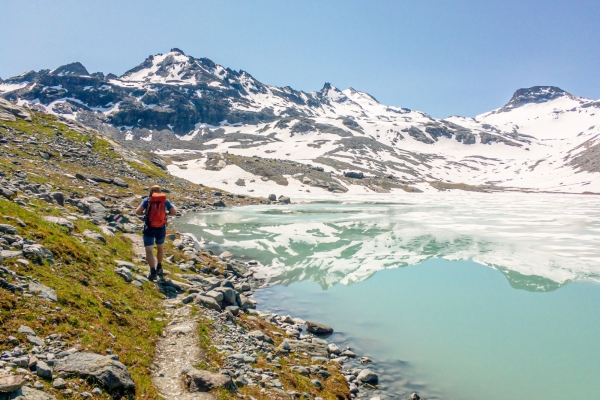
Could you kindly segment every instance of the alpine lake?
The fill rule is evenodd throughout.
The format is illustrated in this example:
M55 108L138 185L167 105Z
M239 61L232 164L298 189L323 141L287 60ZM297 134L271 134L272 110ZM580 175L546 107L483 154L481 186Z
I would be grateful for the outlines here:
M514 399L600 399L600 197L583 195L448 192L435 194L411 194L322 201L295 199L297 205L253 206L187 215L175 221L176 230L191 233L216 254L227 249L240 258L259 261L258 274L268 279L269 286L255 292L259 310L317 321L333 326L336 331L329 339L375 361L368 367L380 374L380 384L394 399L416 390L425 399L497 400Z

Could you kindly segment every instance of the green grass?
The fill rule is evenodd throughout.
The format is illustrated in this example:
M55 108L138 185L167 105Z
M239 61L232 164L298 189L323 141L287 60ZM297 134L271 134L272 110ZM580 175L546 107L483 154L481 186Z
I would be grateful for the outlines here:
M114 259L131 260L133 254L130 241L123 236L107 237L107 244L93 244L83 243L75 236L68 234L65 228L44 221L38 213L26 210L14 203L0 198L0 214L19 218L27 224L27 228L19 228L19 234L29 239L37 241L53 252L55 264L31 264L27 266L5 262L6 265L21 275L33 277L56 291L59 299L58 303L48 303L36 297L28 298L15 296L4 291L0 304L0 335L4 338L15 333L21 323L30 326L42 337L52 333L59 333L72 345L77 345L86 350L103 354L109 349L119 355L121 361L127 365L136 383L136 398L158 398L148 373L154 352L155 342L166 323L155 320L163 316L159 306L162 296L151 284L147 284L141 289L127 283L113 272ZM78 220L75 224L75 234L87 229L98 229L86 220ZM12 347L0 339L0 349L6 350ZM15 223L0 216L0 223ZM107 301L111 303L112 309L102 304ZM21 334L20 340L25 344L25 338ZM111 339L110 334L116 335L116 339ZM50 311L58 306L60 310ZM45 323L39 316L46 318Z

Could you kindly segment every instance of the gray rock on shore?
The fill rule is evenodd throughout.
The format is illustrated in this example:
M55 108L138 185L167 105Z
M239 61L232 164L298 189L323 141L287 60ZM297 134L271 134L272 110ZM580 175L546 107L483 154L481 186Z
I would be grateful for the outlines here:
M377 385L378 383L379 378L377 374L372 371L368 369L364 369L359 373L357 377L357 381L362 384Z
M308 332L316 334L328 334L333 332L333 328L327 325L319 323L312 321L306 321L306 328Z

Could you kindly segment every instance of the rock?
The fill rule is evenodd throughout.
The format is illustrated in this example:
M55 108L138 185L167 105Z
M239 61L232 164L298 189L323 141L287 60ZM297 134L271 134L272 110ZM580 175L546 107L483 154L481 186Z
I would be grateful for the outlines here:
M97 396L103 395L102 394L102 390L100 388L96 387L94 387L93 391L92 389L92 394L96 395Z
M3 233L13 235L17 234L17 228L11 225L5 224L0 224L0 232Z
M7 397L8 400L56 400L56 398L42 391L31 388L27 386L23 386L22 388L14 392Z
M257 358L249 356L243 353L237 353L232 355L231 355L227 358L234 360L248 364L257 362Z
M230 376L226 376L222 374L217 374L202 370L193 370L185 373L185 383L190 392L207 392L213 389L222 388L232 391L236 391L236 388Z
M333 332L333 328L329 326L319 323L312 321L306 321L306 328L308 332L316 334L328 334Z
M0 187L0 195L1 195L7 199L12 199L15 195L16 197L16 192L5 187L1 186Z
M270 194L268 197L269 200L272 201L276 201L277 199L276 195L274 194Z
M421 399L420 396L419 397L417 393L413 393L409 396L408 400L419 400Z
M233 256L232 252L226 251L220 254L222 255L218 256L224 261L226 261L232 258Z
M106 239L100 234L94 231L90 230L85 230L83 233L84 236L91 239L98 241L102 243L106 243Z
M35 260L41 264L45 259L53 264L53 254L43 246L39 244L25 244L22 251L24 256Z
M236 300L236 293L234 289L227 287L218 287L214 289L213 290L217 292L223 293L223 301L228 304L234 304Z
M36 334L33 330L33 329L27 326L21 325L16 332L28 335L36 336Z
M48 222L62 226L66 227L70 233L74 228L74 224L69 220L65 218L58 217L52 216L47 216L43 217L43 219Z
M198 295L195 300L195 304L199 305L206 308L212 309L217 311L221 311L221 307L217 301L213 298L205 296L199 295Z
M349 172L344 172L344 176L349 178L358 179L363 179L364 177L364 173L360 172L348 171Z
M311 382L314 386L320 389L322 388L322 382L321 384L320 380L316 379L312 379Z
M309 376L309 370L306 368L302 366L293 366L291 369L292 371L297 373L303 376Z
M47 379L51 379L52 377L52 370L44 361L38 360L36 367L36 373L40 378Z
M34 335L28 335L27 338L28 343L32 344L36 346L44 346L45 344L44 340Z
M224 297L223 293L212 290L204 294L208 297L210 297L214 299L218 302L220 302L222 301Z
M372 363L372 360L370 358L366 357L362 357L358 360L363 364L368 364Z
M20 389L25 384L25 380L23 375L0 375L0 393L9 393L14 392Z
M10 119L11 114L24 120L30 122L32 121L31 114L21 107L11 103L7 100L0 98L0 111L1 119L9 121L15 121L14 117Z
M306 353L313 357L328 357L328 347L326 344L312 343L296 340L289 340L289 344L290 350L299 353Z
M345 350L339 355L351 358L355 358L357 355L357 354L349 350Z
M80 173L76 173L75 176L77 179L85 181L89 179L88 178L82 174Z
M28 288L30 292L35 294L39 297L46 300L54 302L58 301L57 295L55 291L48 287L38 283L30 282Z
M113 392L119 392L134 389L135 385L126 366L120 362L108 357L92 353L74 353L66 357L57 361L55 369L57 373L76 374L83 378L93 378L97 381L107 390Z
M65 380L61 378L58 378L54 380L52 384L53 388L58 389L65 389L66 387L66 382Z
M132 274L130 270L124 267L118 267L120 268L115 268L115 273L120 276L127 282L132 282Z
M263 332L259 330L255 330L248 333L248 337L249 336L253 337L260 341L266 342L272 344L274 343L272 339L267 335Z
M109 184L113 183L113 179L101 177L96 176L92 176L90 179L93 181L101 183L105 183Z
M378 381L378 375L368 369L364 369L358 374L357 379L357 381L362 384L364 384L377 385Z
M338 355L342 352L341 351L338 346L334 343L332 343L328 345L328 349L330 353Z
M120 267L125 267L129 269L129 270L133 270L137 268L135 264L133 263L121 260L114 260L115 264L116 264Z
M64 194L60 192L55 192L51 193L51 197L61 206L64 206L64 202L65 198L64 199Z
M285 204L289 204L291 203L291 199L288 197L284 196L280 196L278 200L280 201L278 202Z
M127 182L126 182L122 179L118 177L114 177L116 178L113 178L112 183L113 184L120 187L127 188L129 186Z
M254 308L256 305L256 301L253 300L244 295L239 295L239 305L242 310L246 310L249 308Z
M240 309L239 307L235 306L228 306L224 308L226 309L226 310L231 312L234 316L238 316Z
M181 301L184 304L192 303L195 299L197 295L198 294L194 293L183 298Z

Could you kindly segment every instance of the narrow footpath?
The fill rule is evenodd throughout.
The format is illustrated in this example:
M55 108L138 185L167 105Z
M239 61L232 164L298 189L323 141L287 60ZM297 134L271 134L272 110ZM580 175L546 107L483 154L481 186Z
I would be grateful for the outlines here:
M153 383L162 397L166 400L190 400L194 399L205 400L213 400L217 398L211 393L191 393L184 388L182 377L182 372L186 367L196 365L200 360L200 347L198 341L198 332L197 319L191 315L191 309L189 305L178 307L183 297L180 293L177 297L165 299L161 304L170 321L157 343L154 361ZM130 234L126 236L132 240L134 250L136 254L136 261L141 262L145 256L145 251L141 235Z

